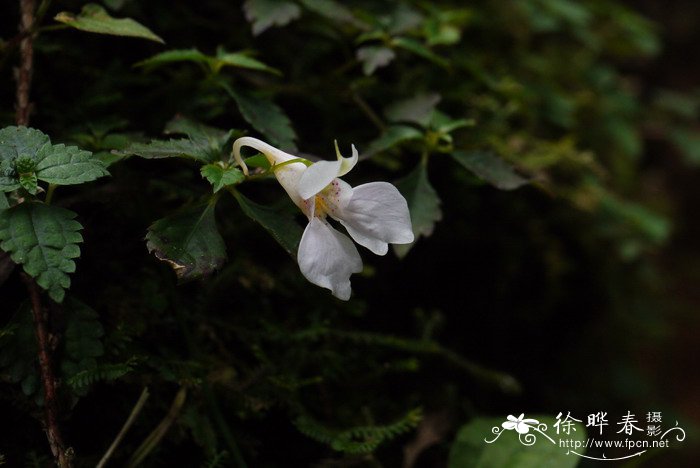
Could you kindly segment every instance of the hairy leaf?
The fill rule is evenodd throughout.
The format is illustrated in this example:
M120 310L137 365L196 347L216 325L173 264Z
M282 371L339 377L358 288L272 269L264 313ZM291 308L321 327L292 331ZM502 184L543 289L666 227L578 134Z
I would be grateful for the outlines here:
M7 127L0 130L0 190L11 191L21 186L31 193L36 193L38 180L59 185L67 185L78 184L91 181L109 174L102 162L92 157L92 153L81 150L74 146L66 146L62 144L52 145L48 136L37 130L24 127Z
M215 203L211 202L182 209L174 214L155 222L150 228L146 237L148 250L161 260L167 262L174 270L179 280L186 281L210 275L223 264L226 259L226 248L223 240L217 229L214 211Z
M80 149L74 146L67 146L61 144L57 145L44 146L39 152L37 156L39 160L36 166L36 173L39 180L58 185L72 185L92 181L109 174L102 162L91 157L92 153Z
M292 2L284 0L246 0L243 7L246 18L252 25L252 31L254 35L258 35L273 26L283 26L300 17L301 13L299 6Z
M80 231L83 227L75 220L76 214L63 208L37 203L26 202L0 212L0 248L9 254L14 262L22 265L25 272L36 279L38 284L47 291L56 302L62 302L66 290L70 285L69 273L76 271L74 259L80 256L80 249L78 245L83 240Z
M442 219L442 212L440 206L441 202L437 194L434 189L430 184L427 175L427 164L420 163L408 176L396 183L397 187L407 200L408 205L411 217L412 226L415 239L413 243L393 246L395 253L400 257L405 256L413 246L420 236L427 237L431 235L434 229L436 223Z
M278 243L291 255L296 258L298 248L303 231L301 227L294 218L294 215L277 208L260 205L248 199L237 191L234 195L245 214L258 223L269 232Z
M243 181L245 177L239 168L232 167L223 167L218 164L209 164L202 167L200 171L203 177L207 179L212 185L214 193L218 192L223 187L237 184Z
M528 180L521 176L506 162L497 156L489 152L477 151L464 152L462 151L456 151L452 153L452 157L463 166L480 178L503 190L512 190L522 186L528 184Z
M130 18L113 18L109 14L103 7L95 4L88 4L82 7L81 13L77 15L67 12L61 12L55 16L54 20L68 25L79 30L101 34L141 38L163 43L163 39L156 35L151 30Z
M201 141L196 142L189 139L154 140L148 143L133 143L123 150L115 152L118 154L135 155L147 159L158 159L176 157L191 159L207 163L216 159L216 155L212 151L209 145Z

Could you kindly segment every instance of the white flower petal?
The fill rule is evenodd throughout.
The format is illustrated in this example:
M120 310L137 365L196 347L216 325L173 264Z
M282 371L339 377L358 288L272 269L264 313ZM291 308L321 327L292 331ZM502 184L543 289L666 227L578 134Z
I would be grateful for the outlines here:
M331 215L334 219L339 220L338 218L346 207L347 207L353 196L354 191L353 187L341 179L336 178L330 183L328 187L319 194L326 206L327 213Z
M387 243L404 244L409 243L414 240L408 208L406 200L392 184L384 182L374 182L354 187L351 200L338 217L355 241L371 250L378 255L384 255L388 249Z
M337 161L320 161L315 163L308 168L303 175L299 183L299 195L304 199L308 199L319 193L331 183L336 178L346 174L357 164L359 157L357 149L352 144L352 156L349 158L343 158L339 151L336 140L335 146L337 157Z
M502 427L507 430L511 430L515 428L516 427L516 423L514 422L508 422L508 421L502 423Z
M528 433L530 428L528 425L519 423L519 424L516 425L516 431L520 434L526 434Z
M332 182L337 177L342 165L342 161L338 160L334 161L320 161L313 164L304 171L299 181L298 188L299 196L304 199L308 199L316 195Z
M359 157L358 152L354 145L351 145L352 156L349 158L343 158L340 152L338 147L337 140L334 141L337 159L342 162L341 166L338 173L337 177L340 177L348 173L357 164Z
M343 300L348 300L351 294L350 275L362 271L362 261L356 248L349 238L332 228L328 223L313 216L304 232L300 244L297 257L301 272L309 281L317 285L331 290L333 295Z
M240 154L241 148L247 146L255 149L261 152L268 160L273 167L291 160L300 158L280 150L258 139L251 137L241 137L234 142L233 149L233 154L247 175L247 168L244 163ZM273 169L276 177L294 203L308 215L307 211L305 210L303 201L298 192L298 183L300 178L306 169L306 165L302 162L288 163L278 169Z

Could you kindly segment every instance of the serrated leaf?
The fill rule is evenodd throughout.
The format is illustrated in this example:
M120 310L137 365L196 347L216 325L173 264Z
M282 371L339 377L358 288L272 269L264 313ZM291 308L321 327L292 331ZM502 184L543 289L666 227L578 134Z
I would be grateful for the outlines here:
M247 122L269 139L270 143L285 150L292 151L296 150L295 142L296 135L287 116L280 107L270 100L266 98L253 96L240 91L236 91L225 85L226 90L235 101L241 114Z
M356 53L356 57L358 61L362 62L363 70L364 74L368 76L373 74L376 69L386 66L395 58L396 54L392 49L382 46L365 46L358 49Z
M70 185L88 182L109 174L102 162L92 157L92 153L80 149L74 146L66 146L62 144L52 145L48 136L37 130L24 127L7 127L0 130L0 190L9 191L16 189L21 185L31 193L37 193L36 179L59 185Z
M175 272L179 280L184 281L191 280L210 275L223 264L226 259L226 248L223 240L217 229L214 211L215 202L185 208L167 217L160 219L150 226L146 237L148 250L161 260L169 264Z
M209 164L202 167L200 171L203 177L207 179L212 185L214 193L218 192L223 187L237 184L243 181L245 177L239 168L232 167L223 167L218 164Z
M109 174L102 162L93 158L91 152L82 150L74 146L58 145L45 145L37 154L38 162L35 170L39 180L58 185L72 185L92 181Z
M528 180L521 176L506 162L497 156L489 152L479 151L472 151L468 152L460 151L456 151L452 153L452 157L463 166L474 174L498 188L504 190L513 190L529 183Z
M406 199L411 217L413 231L415 238L414 242L410 244L397 245L393 245L395 253L400 257L404 257L409 251L420 237L427 237L432 235L436 223L442 219L442 212L440 206L441 202L439 197L434 189L430 184L427 175L427 165L421 162L408 176L396 183L396 186Z
M10 126L0 129L0 161L14 161L23 157L30 158L36 160L35 156L43 146L50 144L49 136L38 130L21 126Z
M217 159L218 155L212 151L209 145L204 142L196 142L189 139L172 139L170 140L154 140L148 143L133 143L123 150L115 151L116 154L129 155L135 155L147 159L159 159L177 157L191 159L207 163Z
M252 31L254 35L258 35L273 26L283 26L300 17L301 11L298 5L292 2L284 0L246 0L243 6L246 19L252 24Z
M423 133L414 127L403 125L392 125L378 138L371 142L368 149L368 153L373 154L385 151L405 141L419 139L423 138Z
M417 95L411 98L399 101L387 107L385 114L388 120L392 122L410 122L418 124L424 127L428 126L433 112L440 101L442 97L437 93L426 93Z
M38 181L37 176L34 172L27 174L19 174L19 182L22 188L24 188L28 192L33 195L37 194L38 188Z
M533 418L546 425L551 430L544 432L553 439L554 443L534 430L530 432L535 438L533 444L523 444L515 430L503 430L500 436L492 443L486 443L485 439L490 441L496 437L492 431L493 427L500 428L506 418L477 418L462 427L457 434L450 450L448 468L488 468L492 467L515 468L540 468L544 467L573 468L582 460L568 452L576 441L581 443L580 454L585 453L586 430L582 423L574 423L569 433L558 435L551 429L556 421L552 416L528 415L527 418ZM560 445L560 440L567 443L566 447Z
M294 218L294 215L279 208L260 205L248 199L238 192L234 192L235 197L245 214L258 223L270 233L273 237L291 256L296 257L299 244L303 231L301 227Z
M77 15L67 12L61 12L54 17L56 21L66 24L71 27L84 31L102 34L140 38L154 41L164 43L163 39L156 35L151 30L130 18L117 18L111 17L107 11L101 6L94 4L88 4L82 7L81 13Z
M22 265L25 272L36 279L37 283L46 290L54 301L62 302L66 290L70 285L69 273L76 271L74 259L80 256L79 245L83 240L79 231L83 228L74 218L78 215L66 209L41 203L26 202L0 212L0 248L9 254L14 262Z
M411 52L416 55L420 56L436 64L445 68L448 68L449 64L446 60L433 52L426 46L416 40L404 37L394 37L391 42L393 46L401 48Z

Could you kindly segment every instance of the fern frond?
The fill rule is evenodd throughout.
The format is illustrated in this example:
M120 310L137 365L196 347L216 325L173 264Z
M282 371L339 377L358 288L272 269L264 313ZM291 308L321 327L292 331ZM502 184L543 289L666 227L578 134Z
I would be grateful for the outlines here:
M306 414L298 417L294 422L299 431L312 439L330 446L334 450L348 454L365 454L373 452L379 445L413 429L417 426L422 418L422 411L419 407L410 411L401 419L391 424L380 426L376 425L368 426L360 426L340 431L326 427Z
M83 388L99 381L112 381L122 377L133 370L137 363L138 358L132 357L128 361L121 363L99 365L91 369L87 369L79 372L70 377L66 380L67 384L74 390Z

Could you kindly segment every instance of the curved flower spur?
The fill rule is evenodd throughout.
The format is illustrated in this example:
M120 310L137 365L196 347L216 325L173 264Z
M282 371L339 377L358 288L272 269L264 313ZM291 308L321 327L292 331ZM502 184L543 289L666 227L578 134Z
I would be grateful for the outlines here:
M406 200L392 184L385 182L373 182L353 187L339 178L349 172L358 162L358 153L353 144L351 158L343 158L335 144L337 160L313 162L288 154L256 138L242 136L233 143L233 156L247 176L248 169L240 154L241 147L247 146L260 151L269 161L276 178L293 201L309 219L309 223L303 233L297 255L297 260L302 274L312 283L331 290L333 295L343 300L348 300L351 294L350 275L362 271L362 260L353 242L345 235L333 228L328 221L328 216L342 224L355 242L367 248L377 255L386 255L389 243L404 244L413 242L414 236Z

